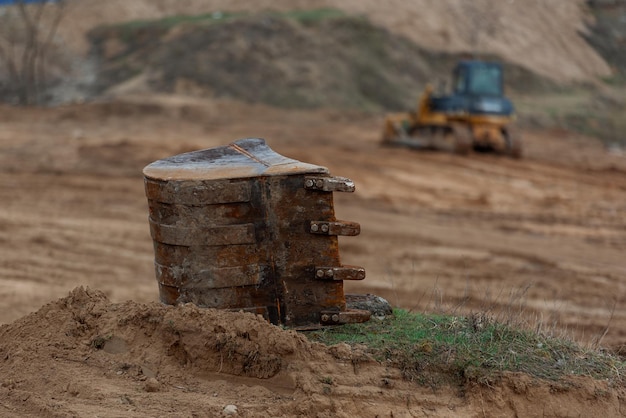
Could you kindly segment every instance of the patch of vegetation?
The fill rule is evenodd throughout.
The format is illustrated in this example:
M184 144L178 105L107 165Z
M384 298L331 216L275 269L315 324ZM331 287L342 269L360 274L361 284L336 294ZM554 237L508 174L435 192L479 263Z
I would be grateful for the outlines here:
M90 31L87 36L95 47L97 55L103 41L114 38L119 40L128 45L127 53L142 48L150 47L159 43L161 38L165 35L173 28L180 25L199 26L204 26L218 24L228 22L247 15L246 13L218 12L216 12L194 15L178 15L168 16L160 19L144 20L137 20L113 24L101 25Z
M216 24L228 22L240 18L250 17L250 13L244 12L228 12L214 11L214 12L195 15L177 15L169 16L159 19L129 21L117 24L100 26L99 30L113 30L118 31L122 39L129 40L136 31L148 30L165 32L179 25L195 25L200 26ZM285 18L292 19L305 24L340 17L346 17L345 13L339 10L330 8L320 8L322 9L303 10L299 10L284 12L266 12L265 15L277 18Z
M105 26L111 28L117 28L122 30L126 30L130 32L143 29L156 27L164 29L170 29L178 25L185 24L196 24L200 25L224 22L247 15L244 13L220 12L216 12L194 15L175 15L166 17L161 19L145 20L138 20Z
M283 16L292 19L296 20L302 23L311 23L335 18L339 18L348 16L342 11L337 9L327 8L320 8L322 9L304 10L300 10L290 11L282 13L275 13L276 16Z
M467 317L418 314L396 309L394 315L383 320L371 319L368 323L346 325L314 331L307 334L310 339L330 345L343 342L352 345L366 345L369 353L379 361L391 362L402 370L405 378L427 384L435 384L442 380L471 381L487 384L495 380L500 372L523 372L541 379L558 380L569 375L589 376L598 379L608 379L623 383L626 372L626 362L610 354L583 348L568 340L547 336L494 321L482 313Z

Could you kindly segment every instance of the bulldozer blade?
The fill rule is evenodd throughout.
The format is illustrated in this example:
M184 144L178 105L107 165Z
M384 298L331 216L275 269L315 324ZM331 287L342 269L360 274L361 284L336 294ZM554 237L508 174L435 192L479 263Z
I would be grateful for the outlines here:
M441 137L413 136L408 136L404 137L398 137L388 141L384 144L391 146L400 147L416 150L430 150L448 152L455 152L456 148L452 138Z
M402 147L419 150L424 149L433 149L433 141L425 138L415 137L398 137L391 140L386 141L385 145L400 147Z

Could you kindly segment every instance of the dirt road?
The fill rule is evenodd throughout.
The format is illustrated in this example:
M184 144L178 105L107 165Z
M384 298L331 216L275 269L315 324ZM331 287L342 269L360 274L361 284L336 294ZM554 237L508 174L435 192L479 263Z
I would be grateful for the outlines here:
M289 157L328 167L332 174L353 178L357 193L336 196L336 217L361 223L362 235L339 240L343 263L365 266L367 279L346 289L350 292L373 292L386 298L395 306L421 311L471 312L487 310L505 320L522 320L543 331L566 332L586 343L596 343L617 349L626 345L626 155L610 154L593 141L559 132L525 132L526 158L519 161L480 153L466 157L379 147L378 138L383 119L355 113L285 111L224 101L212 102L180 98L153 97L106 103L35 110L1 109L0 124L0 324L11 322L82 285L102 291L114 302L158 300L141 169L152 161L185 151L226 144L242 137L263 137L274 150Z
M626 157L609 154L597 144L559 132L526 133L526 158L520 160L477 154L468 157L379 147L378 140L380 120L359 115L324 112L280 112L267 108L230 103L158 98L142 104L123 103L29 111L5 110L0 135L2 177L0 184L3 207L0 213L0 238L4 254L0 266L0 322L11 321L82 283L105 291L114 301L128 299L147 301L157 299L141 169L151 161L184 151L221 145L243 137L263 136L278 153L328 167L333 174L352 178L357 186L356 194L336 196L337 217L362 223L362 234L357 238L341 238L342 262L365 266L368 278L347 290L377 292L397 306L418 310L443 309L481 309L524 305L525 310L550 326L555 321L588 342L610 327L602 342L611 345L626 344L626 263L622 257L626 244Z

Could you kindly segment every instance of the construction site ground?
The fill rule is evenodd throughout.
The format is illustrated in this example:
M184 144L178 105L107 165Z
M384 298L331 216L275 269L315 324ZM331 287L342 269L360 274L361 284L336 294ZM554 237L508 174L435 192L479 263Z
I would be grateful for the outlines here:
M289 111L231 101L153 95L45 109L0 108L0 325L0 416L217 416L229 403L237 406L239 416L541 416L617 416L624 413L624 391L601 382L578 378L565 385L535 381L528 376L509 374L492 387L476 386L428 388L402 379L398 370L373 361L347 345L330 348L311 343L301 334L272 326L250 314L203 311L190 306L167 308L159 305L141 169L148 163L177 153L227 144L242 137L263 137L275 151L292 158L328 167L332 174L354 179L356 193L335 195L336 217L361 223L361 236L340 238L341 262L366 267L365 281L346 284L346 293L377 293L394 306L421 312L442 312L461 315L484 311L504 320L520 320L538 331L570 336L584 344L626 352L626 154L608 151L599 141L562 131L524 131L525 157L519 160L488 154L456 155L381 147L379 141L383 117L352 111ZM214 347L233 344L228 357ZM207 348L207 335L223 339ZM254 355L254 369L243 353Z

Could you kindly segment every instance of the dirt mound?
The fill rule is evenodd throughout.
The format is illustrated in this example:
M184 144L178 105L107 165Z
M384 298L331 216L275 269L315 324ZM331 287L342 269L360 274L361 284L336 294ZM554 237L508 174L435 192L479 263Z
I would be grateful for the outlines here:
M244 314L198 308L190 304L178 307L166 306L158 303L144 304L129 302L113 305L102 292L81 288L73 289L68 297L46 305L36 312L0 329L0 358L5 357L9 364L26 364L36 358L67 356L78 359L88 356L101 357L100 349L106 355L115 353L117 359L130 365L134 372L150 377L176 375L182 367L187 374L199 375L211 372L222 372L241 376L268 378L276 375L290 358L306 361L314 357L312 344L301 335L279 329L267 323L263 318L250 314ZM326 350L318 346L321 355ZM25 351L23 346L32 347ZM25 370L18 368L19 374Z
M361 18L347 16L336 10L325 9L291 14L266 13L242 17L235 15L177 17L154 21L101 27L89 33L102 68L98 78L98 91L116 95L150 91L209 97L225 97L289 108L330 108L389 109L402 110L414 107L416 98L428 83L448 81L452 68L460 56L427 51L404 37L396 35ZM520 67L508 64L506 69L508 85L515 90L534 91L553 88L552 83Z
M15 416L178 416L219 416L235 410L239 416L335 416L339 417L362 416L473 416L482 412L482 416L540 415L569 416L575 412L590 416L617 416L620 406L620 392L601 382L585 379L576 379L560 383L546 383L521 375L504 375L489 382L490 387L469 380L465 388L425 388L402 379L400 371L388 365L380 365L359 350L344 344L328 348L309 341L304 335L273 326L253 314L200 309L190 304L176 307L132 302L113 304L101 292L79 287L66 297L47 304L36 312L0 328L0 414Z
M584 0L563 1L556 3L541 1L537 2L488 0L474 1L469 4L463 0L447 0L443 1L417 0L409 2L398 0L384 2L357 0L317 0L313 1L291 0L254 1L246 0L189 0L184 2L168 0L136 1L130 2L119 0L108 1L84 0L76 4L67 21L72 23L61 28L62 37L75 48L87 50L84 34L97 25L139 19L153 19L170 15L208 13L216 11L238 11L257 12L267 10L286 11L296 9L337 8L351 14L367 16L372 22L409 39L426 49L453 52L478 52L482 54L495 54L506 60L559 81L584 80L612 74L609 66L585 41L581 34L587 32L587 23L594 18L587 14Z

